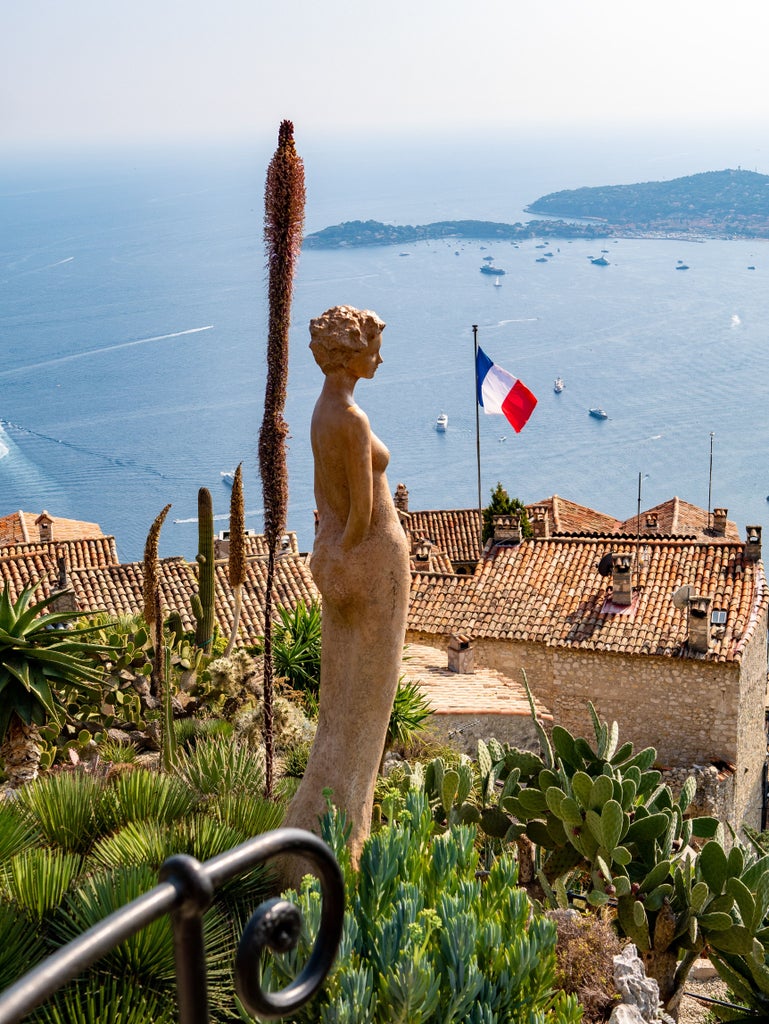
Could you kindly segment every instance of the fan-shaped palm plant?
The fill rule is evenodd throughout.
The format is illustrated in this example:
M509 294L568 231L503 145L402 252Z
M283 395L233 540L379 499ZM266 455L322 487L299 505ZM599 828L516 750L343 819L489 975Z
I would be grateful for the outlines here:
M0 758L4 763L9 783L15 788L37 777L40 758L40 736L38 728L51 720L61 721L65 712L67 691L96 696L104 674L91 660L95 648L84 639L84 631L68 629L65 625L72 620L72 613L45 611L54 599L53 595L34 603L30 603L38 584L26 586L14 603L6 586L0 595Z
M96 838L108 832L112 826L113 812L107 800L108 794L103 780L81 772L65 772L61 774L43 776L23 788L14 802L30 827L43 837L44 841L52 847L73 853L86 854Z
M18 908L9 902L0 902L0 992L10 985L42 958L45 951L45 945L26 917L18 913Z
M149 1024L173 1024L178 1018L174 1004L168 993L148 990L142 980L124 974L111 976L89 972L74 980L35 1012L34 1020L43 1024Z

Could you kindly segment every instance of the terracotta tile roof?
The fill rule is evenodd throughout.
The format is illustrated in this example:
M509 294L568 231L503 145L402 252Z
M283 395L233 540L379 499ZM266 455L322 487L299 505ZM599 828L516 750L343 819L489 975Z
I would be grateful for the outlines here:
M542 506L548 511L551 534L559 535L580 533L614 533L620 525L617 519L588 507L567 500L557 495L525 506L530 516L533 509Z
M675 497L641 513L640 518L641 535L689 536L709 542L729 541L740 542L739 530L734 522L727 519L724 538L714 537L712 531L708 529L713 520L711 513L710 524L707 511ZM638 528L638 516L633 516L619 525L618 532L636 535ZM650 529L647 521L654 517L657 521L656 529Z
M253 534L249 533L246 537L246 557L263 556L268 556L268 545L264 534L258 533ZM284 550L296 555L300 554L296 533L293 531L286 531L283 536L283 541L285 545Z
M0 518L0 546L17 543L24 543L39 540L40 534L37 521L42 515L50 520L53 540L71 540L103 537L103 532L98 524L53 516L45 511L38 513L31 513L20 510Z
M432 547L426 561L418 558L413 553L410 557L410 567L412 571L426 571L436 573L453 574L455 571L454 566L447 554L437 547Z
M63 556L68 574L78 570L92 571L118 563L114 537L99 536L89 539L10 544L0 547L0 581L9 582L13 599L28 582L44 581L40 590L40 596L47 595L55 586L59 576L58 559Z
M598 563L608 551L635 553L635 545L627 539L605 538L554 538L492 548L472 577L447 577L424 574L413 574L408 628L415 632L445 634L459 631L471 637L526 642L639 655L688 656L686 614L674 608L670 596L685 583L712 600L712 607L727 610L726 626L714 629L707 660L738 661L767 601L767 587L761 563L743 559L743 545L725 542L710 544L681 539L644 539L641 546L642 564L638 594L628 612L610 614L611 578L598 575Z
M410 643L405 646L400 674L418 683L431 704L435 715L453 715L530 716L530 706L523 686L492 669L478 668L473 673L456 673L447 669L447 652L423 645ZM535 697L537 716L547 722L552 720L552 713Z
M419 535L427 538L446 554L452 563L478 562L481 552L479 532L480 515L478 509L457 509L453 510L428 510L409 512L409 528L412 536Z
M143 608L143 563L126 563L93 570L81 570L70 573L70 581L76 595L78 606L84 610L103 610L114 616L137 613ZM191 595L197 591L197 564L188 562L181 558L160 559L159 582L164 613L178 612L186 629L194 629L195 625L190 606ZM275 605L294 607L301 599L307 604L318 600L318 592L305 560L297 555L288 555L277 560L273 591ZM239 633L242 640L252 642L264 633L263 608L267 568L265 560L248 562L242 597L241 623ZM226 563L217 563L215 570L215 616L222 632L227 635L233 624L234 600L228 580Z

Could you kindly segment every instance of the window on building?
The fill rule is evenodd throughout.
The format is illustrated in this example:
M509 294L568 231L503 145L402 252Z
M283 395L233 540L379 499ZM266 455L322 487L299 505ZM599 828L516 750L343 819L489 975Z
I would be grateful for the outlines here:
M711 625L725 625L727 620L727 611L724 609L713 609L711 615Z

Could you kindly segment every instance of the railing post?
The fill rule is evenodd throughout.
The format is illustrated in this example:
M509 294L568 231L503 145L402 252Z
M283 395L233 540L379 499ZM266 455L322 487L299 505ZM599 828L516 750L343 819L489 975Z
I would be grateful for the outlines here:
M176 855L167 859L161 867L160 880L170 882L183 899L171 913L175 960L179 1024L209 1024L206 961L202 917L213 901L214 888L203 867L196 859L186 855Z

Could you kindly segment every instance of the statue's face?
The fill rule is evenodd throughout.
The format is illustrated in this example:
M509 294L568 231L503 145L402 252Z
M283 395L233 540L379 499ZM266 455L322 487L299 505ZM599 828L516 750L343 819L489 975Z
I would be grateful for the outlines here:
M355 352L349 359L347 365L348 370L357 378L364 378L369 379L373 378L377 368L383 362L380 352L382 336L380 332L369 343L366 349Z

